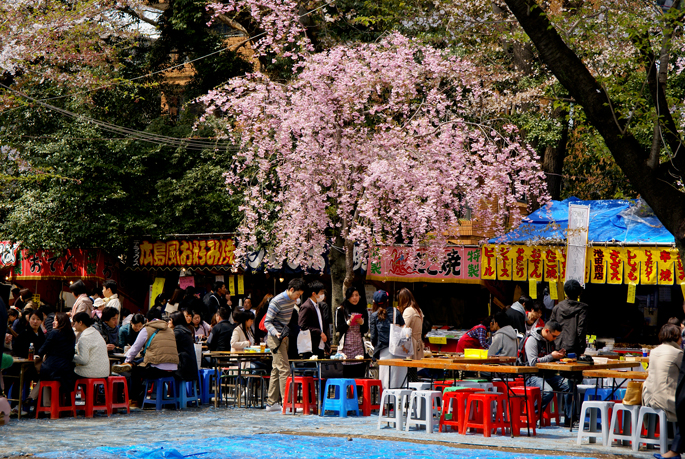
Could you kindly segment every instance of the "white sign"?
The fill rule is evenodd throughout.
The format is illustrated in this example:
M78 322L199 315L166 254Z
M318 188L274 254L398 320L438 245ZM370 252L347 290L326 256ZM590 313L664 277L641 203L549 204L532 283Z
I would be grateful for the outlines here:
M564 281L575 279L584 287L587 246L589 225L590 206L586 206L573 204L569 204L568 221L567 242L566 276Z

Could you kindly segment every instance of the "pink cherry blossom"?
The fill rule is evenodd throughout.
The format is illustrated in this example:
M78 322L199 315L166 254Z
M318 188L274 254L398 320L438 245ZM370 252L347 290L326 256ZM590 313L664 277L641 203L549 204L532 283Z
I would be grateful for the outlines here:
M482 225L499 233L521 221L517 202L534 197L541 203L547 200L545 181L536 153L521 141L514 126L508 125L499 130L485 121L478 120L478 102L485 94L477 79L478 72L470 62L396 34L376 44L342 45L321 53L304 56L299 72L287 85L273 81L259 72L236 80L202 98L208 110L203 119L241 147L225 177L229 192L243 192L243 219L239 229L239 257L267 245L276 263L287 260L305 265L331 246L332 235L339 234L347 242L361 245L403 243L432 248L444 247L450 235L459 234L459 217L471 208Z

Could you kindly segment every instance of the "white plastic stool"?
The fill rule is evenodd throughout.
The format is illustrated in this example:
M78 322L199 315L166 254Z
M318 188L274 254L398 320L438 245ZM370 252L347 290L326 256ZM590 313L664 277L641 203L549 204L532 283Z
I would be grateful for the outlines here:
M660 449L660 454L665 454L668 449L668 424L666 414L664 410L641 406L639 413L637 426L633 439L632 447L633 451L639 451L639 444L647 444L658 445ZM641 437L641 432L648 415L655 415L658 417L659 425L659 438L654 438L654 425L652 424L648 426L648 437Z
M580 445L583 437L588 437L590 443L596 443L596 438L601 438L602 443L605 447L608 443L609 433L609 423L606 421L610 419L610 411L615 402L595 401L584 401L582 405L577 440L577 444ZM601 412L601 430L597 431L597 413ZM584 430L585 423L585 419L588 414L590 419L589 426L589 430Z
M380 405L378 427L380 429L383 422L394 424L397 430L404 430L405 410L405 405L408 399L414 391L407 389L387 389L383 391ZM388 408L390 403L394 403L394 408L392 411Z
M441 391L422 390L412 392L410 400L405 423L405 430L409 431L412 426L420 427L425 426L427 433L433 433L433 427L439 424L440 410L442 402L442 395ZM426 414L423 418L420 415L422 412Z
M638 430L638 419L641 406L639 405L624 405L619 403L615 403L613 409L607 446L612 446L614 441L628 441L635 442L635 435ZM621 415L623 418L623 433L615 433ZM626 421L627 413L630 417L630 423L628 426ZM629 427L629 433L625 433Z
M410 382L408 385L409 388L413 390L431 390L432 386L431 383L425 382Z

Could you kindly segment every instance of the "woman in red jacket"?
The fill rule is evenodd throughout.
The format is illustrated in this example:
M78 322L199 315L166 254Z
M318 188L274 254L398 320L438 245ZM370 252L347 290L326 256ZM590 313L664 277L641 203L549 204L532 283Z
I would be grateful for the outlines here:
M456 352L463 353L465 349L489 349L488 337L489 327L493 317L489 317L468 331L459 339Z

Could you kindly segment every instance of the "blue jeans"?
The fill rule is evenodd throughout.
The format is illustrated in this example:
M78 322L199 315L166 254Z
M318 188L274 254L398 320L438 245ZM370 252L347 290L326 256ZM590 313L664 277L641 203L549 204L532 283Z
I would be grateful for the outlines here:
M572 395L570 392L570 385L567 379L557 375L552 377L543 378L536 376L530 376L527 381L527 385L541 388L542 402L541 412L545 412L544 411L553 398L554 393L549 390L550 386L554 391L563 392L567 392L567 395L564 395L564 413L566 419L570 419L571 413ZM543 388L545 382L547 387Z

